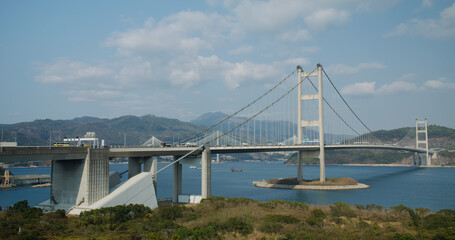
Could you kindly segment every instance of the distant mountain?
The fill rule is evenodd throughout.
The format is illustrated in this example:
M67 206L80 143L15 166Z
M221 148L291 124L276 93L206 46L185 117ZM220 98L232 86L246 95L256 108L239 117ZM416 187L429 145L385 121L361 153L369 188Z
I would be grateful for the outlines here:
M209 113L205 113L197 118L191 121L189 122L197 125L210 126L226 118L228 115L224 113L220 112L207 112Z
M154 136L165 142L176 142L201 130L201 127L187 122L183 122L176 119L172 119L150 115L140 116L124 116L112 119L106 119L90 117L83 117L70 120L53 120L47 119L30 122L25 122L14 124L4 124L0 126L4 132L4 141L13 141L16 137L19 146L41 146L61 140L65 137L73 137L82 136L87 132L95 132L97 137L101 139L105 139L107 145L123 145L125 135L127 145L139 145L146 141L153 136Z

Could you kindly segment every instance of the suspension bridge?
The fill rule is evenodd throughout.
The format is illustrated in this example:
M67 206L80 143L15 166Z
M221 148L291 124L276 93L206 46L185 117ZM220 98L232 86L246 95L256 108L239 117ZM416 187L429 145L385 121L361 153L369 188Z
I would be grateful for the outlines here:
M416 121L415 137L410 133L395 142L386 142L377 137L374 133L361 119L341 94L322 65L318 64L314 70L305 71L299 66L262 94L237 111L212 125L170 147L143 146L139 147L79 148L66 147L62 148L29 147L25 148L3 148L0 154L0 159L30 160L43 159L52 160L52 185L50 201L42 205L51 206L62 205L84 209L112 195L110 191L112 178L109 174L108 162L109 158L128 157L128 178L135 181L137 191L133 194L131 188L122 190L131 192L127 195L143 196L134 199L151 198L144 189L157 189L157 175L166 168L173 167L173 202L178 202L182 192L182 163L202 163L201 199L211 195L211 155L250 152L298 152L297 171L297 179L302 180L303 174L302 167L304 157L319 158L320 181L325 182L325 150L348 149L383 149L413 152L423 158L426 166L430 166L432 153L429 149L428 140L428 121ZM163 168L158 170L156 156L174 156L174 160ZM109 204L118 203L122 197L117 197L115 201L111 199ZM143 164L144 173L140 172ZM148 205L154 205L156 201Z

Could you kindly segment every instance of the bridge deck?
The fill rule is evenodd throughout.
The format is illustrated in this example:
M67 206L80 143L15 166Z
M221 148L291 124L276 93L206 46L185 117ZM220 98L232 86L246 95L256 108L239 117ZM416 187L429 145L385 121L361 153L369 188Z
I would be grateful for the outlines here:
M83 147L4 147L0 155L0 162L36 161L63 160L85 159L87 152L87 148ZM196 149L198 147L126 147L124 148L109 148L109 158L126 157L140 157L163 156L182 156ZM210 147L211 153L216 154L244 153L253 152L272 152L295 151L314 151L319 150L319 146L313 145L293 145L287 146L273 145L271 146L214 146ZM393 150L425 153L426 149L418 149L410 147L404 147L388 145L326 145L325 150L350 149L376 149ZM196 151L193 155L199 155L202 151Z

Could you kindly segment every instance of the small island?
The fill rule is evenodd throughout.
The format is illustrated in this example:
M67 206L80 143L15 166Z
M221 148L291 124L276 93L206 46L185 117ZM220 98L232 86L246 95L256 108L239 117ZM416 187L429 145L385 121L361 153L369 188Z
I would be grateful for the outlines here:
M355 180L351 178L345 177L340 178L329 178L324 182L320 182L319 179L313 180L306 180L298 181L297 178L286 178L274 179L262 181L254 181L253 183L256 187L269 188L295 189L302 190L342 190L363 189L371 187L365 184L359 183Z

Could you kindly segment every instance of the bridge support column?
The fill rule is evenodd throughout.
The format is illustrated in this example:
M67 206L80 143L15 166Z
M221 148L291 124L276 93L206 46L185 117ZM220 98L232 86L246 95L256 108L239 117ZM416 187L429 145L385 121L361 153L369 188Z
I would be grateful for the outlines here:
M201 178L201 193L202 199L204 199L211 196L211 153L209 148L204 148L206 149L202 152L201 163L202 167Z
M302 181L303 177L303 159L304 155L303 151L298 151L297 158L297 179L299 182Z
M173 165L173 190L172 201L173 203L177 203L178 201L178 197L182 192L182 164L178 162ZM176 156L174 156L174 160L178 159L178 157Z
M149 157L145 159L144 160L144 172L150 172L151 174L155 174L153 177L153 181L155 192L155 196L157 193L157 174L156 176L157 168L157 157Z
M298 135L297 144L301 145L303 136L302 129L304 127L318 127L319 135L319 144L320 148L319 150L320 172L320 182L325 182L325 151L324 128L323 99L322 64L317 64L317 72L304 72L300 66L297 66L298 72L298 116L297 123ZM318 100L318 120L302 120L302 101L312 101L314 100ZM303 79L308 77L312 77L317 75L318 79L318 85L317 94L310 94L302 95L302 84Z
M84 169L80 183L76 204L76 206L89 206L109 194L109 166L108 149L95 149L89 148L87 156L85 160Z
M128 179L129 179L140 173L141 173L141 158L139 157L130 157L128 160Z

